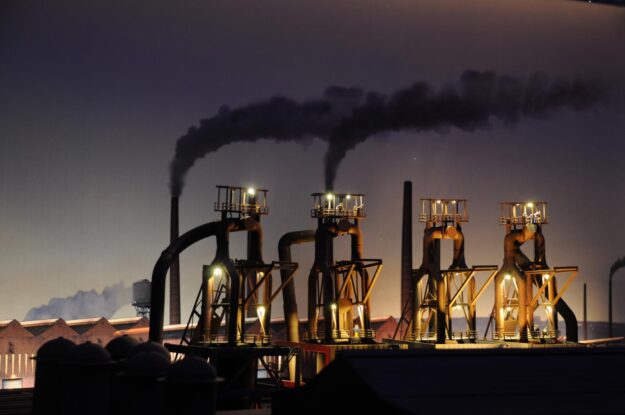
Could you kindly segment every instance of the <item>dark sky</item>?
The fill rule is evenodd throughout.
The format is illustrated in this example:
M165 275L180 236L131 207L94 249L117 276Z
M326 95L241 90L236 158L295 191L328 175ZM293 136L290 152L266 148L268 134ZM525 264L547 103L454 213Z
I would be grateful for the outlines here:
M554 76L589 76L621 84L625 73L625 9L565 0L480 0L461 2L446 0L358 0L177 1L7 1L0 4L0 319L22 318L31 307L75 292L150 277L152 267L168 240L168 168L177 139L201 119L212 116L222 105L237 106L279 94L298 99L318 96L330 85L356 86L385 93L421 80L437 85L456 79L465 69L490 70L523 78L538 71ZM460 197L470 199L471 222L465 226L467 259L470 264L501 264L503 231L498 224L499 200L548 200L552 220L545 228L549 265L580 265L581 273L565 297L581 318L582 283L589 283L590 319L607 319L607 273L612 262L625 254L625 173L623 167L625 116L622 110L601 108L584 113L565 112L546 119L523 122L511 130L498 125L471 134L451 129L443 133L389 133L369 141L349 153L339 172L336 191L367 193L368 218L365 224L365 257L381 257L386 264L374 295L374 315L398 314L401 192L403 179L413 180L415 197ZM230 145L202 160L191 170L181 202L182 231L216 218L212 208L217 183L270 188L271 213L265 221L265 260L277 260L277 241L284 232L313 227L309 214L312 192L322 191L324 142L312 139L306 146L269 142ZM212 262L212 241L192 247L182 258L183 315L187 315L200 284L201 265ZM301 248L294 255L301 263L297 281L301 312L312 247ZM233 256L243 258L243 235L234 236ZM420 224L415 224L415 268L420 261ZM491 311L491 288L478 309L482 316ZM625 321L625 302L616 297L616 320ZM625 277L614 286L625 293ZM346 254L346 241L337 245Z

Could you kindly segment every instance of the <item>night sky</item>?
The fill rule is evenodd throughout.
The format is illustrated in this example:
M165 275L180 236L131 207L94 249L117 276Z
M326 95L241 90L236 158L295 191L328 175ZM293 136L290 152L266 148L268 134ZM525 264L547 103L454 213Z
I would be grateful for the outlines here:
M169 238L169 167L177 139L201 119L213 116L223 104L234 107L280 94L299 100L319 96L330 85L354 86L386 93L422 80L437 86L458 78L466 69L489 70L522 78L535 74L593 77L616 87L625 84L625 8L562 0L458 1L444 0L331 0L203 1L4 1L0 9L0 319L22 318L30 308L77 292L147 278ZM607 279L610 265L625 253L625 169L625 115L622 109L603 106L579 114L565 111L543 119L524 121L510 129L494 121L490 129L467 133L453 128L438 132L382 133L348 153L338 172L335 191L366 193L365 257L382 258L385 265L373 296L373 315L399 315L399 274L402 181L412 179L415 201L420 197L468 198L471 219L464 228L468 264L502 264L504 231L498 222L500 200L547 200L551 221L544 229L550 266L580 265L580 274L565 296L581 320L582 284L589 283L589 319L607 320ZM265 142L229 145L199 161L189 173L181 201L181 232L218 217L212 209L218 183L270 188L270 215L264 219L266 261L277 260L277 241L283 233L314 227L310 193L324 191L323 164L326 142L312 138L304 144ZM183 321L200 286L201 266L212 261L215 243L208 241L193 246L181 256ZM304 315L306 278L311 265L312 245L293 248L301 269L296 277L300 314ZM615 321L625 321L625 276L616 274ZM414 224L414 268L421 262L421 224ZM245 240L243 234L233 236L232 256L243 259ZM487 315L492 307L492 287L477 308L480 315ZM337 260L348 255L348 239L337 243ZM450 247L444 247L443 266L451 262ZM127 307L117 316L132 314Z

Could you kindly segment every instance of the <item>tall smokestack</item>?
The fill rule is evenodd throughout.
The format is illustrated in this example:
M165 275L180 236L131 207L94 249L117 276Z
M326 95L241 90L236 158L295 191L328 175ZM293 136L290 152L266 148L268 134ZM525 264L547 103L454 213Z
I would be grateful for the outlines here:
M400 321L400 332L403 336L408 330L408 326L407 321L412 317L411 280L411 276L413 263L412 256L412 183L409 181L404 181L404 198L403 205L402 228L401 266L401 311L402 315Z
M170 324L180 324L180 270L179 259L177 256L172 263L170 269ZM179 236L179 198L175 196L171 198L171 211L170 234L170 242L174 242Z

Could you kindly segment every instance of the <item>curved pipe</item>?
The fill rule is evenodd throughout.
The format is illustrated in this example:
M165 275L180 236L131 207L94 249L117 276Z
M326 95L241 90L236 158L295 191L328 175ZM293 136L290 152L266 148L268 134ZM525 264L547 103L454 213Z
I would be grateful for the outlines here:
M530 260L520 251L520 246L529 240L534 239L535 233L525 227L524 228L512 230L507 233L504 239L504 265L509 267L517 265L517 257L524 262Z
M435 240L450 239L454 242L452 263L449 269L463 268L467 268L464 252L464 236L460 224L455 227L449 227L445 228L441 226L426 229L423 240L423 259L421 267L427 269L431 269L436 270L440 275L440 248L435 245Z
M290 342L299 342L299 323L296 298L295 286L294 279L290 283L283 287L282 293L283 297L284 318L287 326L287 340ZM280 238L278 246L279 262L292 262L291 247L294 244L299 244L311 242L315 241L315 230L309 230L297 231L286 233ZM285 269L280 271L281 277L281 282L284 283L288 277L289 271Z
M423 253L422 262L420 269L430 272L432 276L438 279L440 278L440 245L437 246L437 240L442 239L441 227L433 227L425 230L423 240Z
M567 341L576 342L578 341L578 328L577 319L573 311L561 297L556 304L555 307L556 312L562 316L565 322L566 328L566 337ZM553 293L557 296L557 291Z
M520 247L529 240L534 239L536 233L525 227L521 229L510 230L506 235L504 239L504 261L502 267L497 273L494 279L495 289L495 308L497 311L495 317L497 334L503 337L505 329L504 325L505 317L502 310L504 310L503 298L504 294L501 288L508 273L515 281L518 288L519 295L518 302L518 315L517 319L520 339L523 343L527 341L527 313L525 312L527 296L526 280L525 275L521 270L528 268L531 262L521 250Z
M460 223L455 226L456 232L452 238L454 243L454 247L453 260L450 269L464 269L468 268L465 258L464 249L464 237Z
M450 226L446 227L440 226L427 228L424 233L423 244L423 257L422 264L418 271L418 275L415 284L426 274L431 278L432 284L436 284L437 302L436 325L437 343L445 343L446 321L446 296L445 282L442 276L440 268L440 240L445 239L449 239L453 240L453 258L450 269L462 269L467 268L464 252L464 237L460 223L454 227ZM419 296L416 289L413 298L413 321L417 321L419 312ZM418 329L416 324L413 324L413 335L417 335Z
M230 232L246 230L254 227L257 222L248 218L247 220L232 219L208 223L197 227L180 236L165 249L155 264L152 275L151 298L151 308L149 340L162 343L163 332L165 291L167 272L171 264L178 255L193 244L203 239L213 236L217 238L217 247L216 258L229 259L228 234ZM238 275L235 271L231 276L233 292L231 302L238 302L238 292L239 280ZM236 336L236 330L237 318L231 318L229 324L230 334Z
M555 306L555 310L564 320L566 328L566 335L567 341L577 342L579 340L578 325L577 319L574 312L561 297ZM534 236L534 264L537 269L547 269L549 268L546 261L546 255L545 238L543 234L541 225L537 225L536 232ZM557 290L554 285L554 296L557 296Z

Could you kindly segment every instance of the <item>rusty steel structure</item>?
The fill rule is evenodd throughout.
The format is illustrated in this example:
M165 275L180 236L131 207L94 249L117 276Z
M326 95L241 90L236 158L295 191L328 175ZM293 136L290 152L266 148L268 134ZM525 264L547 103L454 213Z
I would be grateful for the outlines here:
M377 342L371 322L371 295L382 268L382 259L365 259L361 223L366 217L363 194L331 193L313 193L311 217L317 221L316 228L285 233L278 243L279 261L264 262L262 217L268 214L267 190L218 185L214 209L220 216L218 220L197 227L174 239L155 264L152 278L150 340L162 343L166 276L177 256L191 245L203 239L216 237L216 250L213 260L203 267L202 282L180 344L166 346L171 352L210 359L229 387L239 392L239 400L220 405L221 410L260 404L256 398L271 390L257 391L258 369L261 364L279 388L286 376L296 385L311 378L327 365L336 352L353 348L379 349L392 348L411 348L410 344L420 343L432 348L477 347L477 303L491 283L495 288L495 303L491 317L494 323L492 348L505 341L559 343L558 314L565 319L568 341L577 342L577 320L562 297L577 273L577 267L548 267L542 228L548 222L546 202L504 202L499 222L506 227L503 265L468 265L465 256L465 235L462 229L469 220L467 199L423 198L419 202L418 221L424 224L422 260L418 268L412 269L412 184L406 181L404 188L402 231L401 317L393 339ZM308 275L307 329L300 333L294 277L298 265L292 261L292 245L314 243L314 262ZM271 341L272 302L282 292L287 341ZM230 235L234 232L246 232L247 247L245 259L232 259L230 253ZM335 244L340 236L349 236L351 251L348 259L335 260ZM441 244L445 239L454 244L451 264L446 268L441 267ZM534 259L530 260L520 248L530 240L534 245ZM546 327L540 327L535 316L540 309L546 313ZM273 274L280 274L280 284L274 284ZM558 281L565 274L569 278Z
M214 210L222 215L219 221L213 222L217 241L217 249L212 264L203 266L202 283L182 341L188 345L225 344L232 346L249 343L265 345L269 344L271 304L283 288L292 278L297 265L290 262L277 262L265 263L263 259L261 217L268 214L267 190L227 186L217 186L218 198L214 205ZM247 234L247 258L243 260L234 260L229 257L229 233L244 230ZM250 312L258 317L260 332L256 334L246 335L244 321ZM286 274L285 283L273 290L272 271L279 271Z
M271 360L281 356L286 361L290 353L290 348L270 345L271 303L291 280L297 267L296 263L274 261L266 264L263 259L261 217L268 214L267 190L229 186L217 186L218 196L213 209L220 214L220 219L197 227L185 233L172 242L163 252L155 265L152 276L150 332L149 340L162 343L165 287L167 271L176 257L187 248L200 240L216 237L216 253L211 263L203 267L201 286L179 345L166 344L169 350L177 354L194 355L210 359L220 375L226 379L226 386L238 399L220 404L222 409L250 407L254 398L244 394L256 388L258 364L262 364L273 381L273 388L280 385L279 373L283 370L272 366ZM230 257L230 235L234 232L247 232L247 254L245 259L237 260ZM250 314L256 314L258 323L258 333L246 333L245 318ZM284 279L274 290L272 276L273 271L279 271ZM263 393L270 393L271 387Z
M561 315L565 321L567 341L578 342L577 318L562 297L578 272L578 267L572 266L551 268L547 265L545 243L542 227L548 223L547 202L501 202L500 224L505 226L506 234L504 241L504 260L502 266L495 276L495 303L492 317L495 321L494 337L498 340L509 341L557 341L559 335L557 314ZM544 310L547 325L541 330L535 323L534 315L540 309ZM534 241L534 259L530 260L520 248L528 241ZM557 286L557 274L569 275L559 290Z
M355 342L370 343L374 342L374 334L370 324L371 308L371 293L382 268L382 261L378 259L363 259L363 237L359 222L366 217L363 194L312 193L314 204L310 217L317 219L317 228L315 232L315 259L309 275L308 284L308 328L306 341L331 344ZM334 239L345 235L351 236L351 259L334 262Z
M467 200L457 199L429 198L420 200L419 222L425 223L423 242L423 254L421 266L411 272L411 297L404 302L400 325L407 325L409 329L399 335L395 332L395 338L407 341L434 341L438 343L444 343L448 340L473 342L477 340L476 315L477 302L495 276L497 266L477 266L469 267L466 263L464 252L465 239L461 224L469 222ZM441 240L451 240L453 244L453 257L451 265L446 269L441 269ZM463 315L467 330L455 332L452 325L455 315ZM478 291L476 276L483 272L488 272L489 276ZM408 237L404 236L402 243L406 244ZM404 216L406 213L406 196L405 198ZM404 244L403 253L406 249Z

